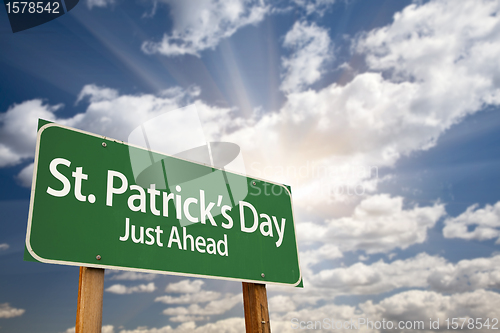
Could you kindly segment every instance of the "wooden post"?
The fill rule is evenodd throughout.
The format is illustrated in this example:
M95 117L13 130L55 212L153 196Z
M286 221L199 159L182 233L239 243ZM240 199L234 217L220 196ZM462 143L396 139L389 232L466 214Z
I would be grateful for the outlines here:
M270 333L271 329L270 325L268 307L266 288L265 284L246 283L242 282L243 290L244 309L245 319L246 333Z
M75 332L78 333L101 333L102 323L102 310L103 298L104 276L105 269L84 267L80 267L80 272L78 298Z

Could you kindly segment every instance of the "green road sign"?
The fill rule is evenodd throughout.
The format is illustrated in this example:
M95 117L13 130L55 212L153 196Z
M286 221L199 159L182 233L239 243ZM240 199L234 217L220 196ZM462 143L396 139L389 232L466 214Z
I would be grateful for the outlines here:
M27 252L37 261L48 263L225 279L258 283L271 283L297 286L301 280L290 191L286 186L244 176L213 167L162 154L104 137L51 123L45 123L38 132L33 181L26 239Z

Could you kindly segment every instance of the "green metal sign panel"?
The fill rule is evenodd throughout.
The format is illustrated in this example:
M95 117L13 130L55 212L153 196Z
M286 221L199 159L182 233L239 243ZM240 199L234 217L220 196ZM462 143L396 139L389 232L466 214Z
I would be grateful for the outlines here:
M154 152L119 141L51 123L39 127L26 242L27 251L37 261L48 263L225 279L258 283L270 283L297 286L301 280L290 190L286 186L240 175L217 168Z

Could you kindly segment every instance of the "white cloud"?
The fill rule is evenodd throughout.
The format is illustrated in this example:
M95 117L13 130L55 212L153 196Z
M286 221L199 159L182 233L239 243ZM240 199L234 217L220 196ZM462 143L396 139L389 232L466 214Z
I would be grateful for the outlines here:
M141 293L145 292L149 293L154 292L156 288L154 282L152 282L148 284L141 284L136 286L128 287L124 285L118 284L113 285L104 290L105 291L117 294L124 294Z
M176 283L172 283L168 284L165 290L166 292L179 293L196 293L200 292L202 285L203 287L204 281L202 280L193 280L185 279L187 280L183 280Z
M294 311L296 309L296 305L291 297L282 295L276 295L278 296L271 297L268 302L269 306L269 312L271 313L278 312L278 313Z
M368 318L384 318L388 320L403 321L424 321L425 327L429 332L434 331L429 329L429 317L435 320L440 319L440 329L446 329L446 319L466 317L471 318L482 318L481 322L484 322L486 318L497 318L500 314L500 294L491 291L479 290L472 292L447 296L434 292L428 291L412 290L389 297L374 305L371 300L359 306ZM484 332L491 332L490 329L483 328L477 331ZM405 332L410 332L414 330L405 330ZM460 319L459 324L463 323Z
M185 91L177 90L175 94L171 94L167 96L158 96L149 94L129 95L120 95L112 89L90 85L85 85L79 96L79 101L88 98L89 104L85 113L78 114L71 118L67 119L57 119L57 122L70 126L83 129L91 129L91 132L101 134L119 140L126 141L131 131L141 124L150 119L166 112L180 108L180 103L186 103L186 99L191 99L190 90Z
M495 3L480 1L464 1L464 6L455 6L453 1L433 1L421 5L413 4L396 16L394 23L359 37L355 49L366 57L370 72L360 74L344 86L333 84L319 91L309 91L288 94L287 101L279 112L265 115L252 121L233 121L237 130L224 138L240 145L247 159L258 163L262 166L289 166L298 168L308 161L319 166L391 166L403 155L433 146L439 135L466 115L481 110L485 103L497 104L499 68L493 67L500 44L496 28ZM67 120L68 124L122 140L141 120L148 119L161 109L179 107L183 92L171 97L148 95L120 95L112 89L85 86L78 99L88 96L90 104L86 112ZM31 103L34 107L15 105L1 118L0 137L0 166L12 165L32 156L36 119L25 110L37 110L48 118L54 118L54 111L61 106L43 105L42 100L31 100L22 104ZM288 182L286 178L277 180L301 186L295 194L305 206L320 206L332 198L328 194L310 195L331 187L333 179L318 179L310 175L301 181ZM199 18L187 10L192 7L200 13L220 4L194 5L190 2L179 10L179 27L185 30ZM219 115L227 111L209 107L199 102ZM27 135L20 136L17 130L26 128ZM371 190L376 187L376 181L370 183ZM7 123L15 117L16 123ZM298 150L301 154L288 154Z
M469 112L473 112L484 103L498 103L499 99L498 83L495 79L500 71L492 62L498 54L500 44L499 35L499 20L497 15L500 5L497 1L483 0L477 1L473 0L463 1L459 7L453 0L439 0L426 3L422 5L412 4L394 16L394 21L391 25L371 31L361 38L357 46L358 51L367 54L367 62L371 69L376 70L392 71L391 79L397 82L403 80L416 82L424 88L429 97L434 97L432 103L441 102L440 108L433 107L428 121L443 120L443 116L449 120ZM451 122L445 121L442 126L449 126ZM425 104L414 107L424 108ZM451 86L442 84L453 82ZM428 91L429 88L436 88L432 91ZM464 104L458 108L459 102ZM466 96L461 95L467 90Z
M335 295L348 294L376 294L393 290L405 287L426 287L428 284L427 279L431 273L438 266L446 264L446 260L442 258L428 255L424 253L418 255L414 258L410 258L405 260L398 260L391 263L386 263L381 260L370 265L362 263L357 263L349 267L344 268L326 269L319 272L308 278L309 283L316 287L331 290Z
M322 74L322 68L327 61L333 59L333 54L331 48L331 41L327 30L318 26L314 23L310 24L306 22L296 22L292 28L285 36L283 45L288 48L293 50L291 56L282 58L282 62L285 72L280 89L287 93L300 91L319 80Z
M405 288L423 288L442 293L456 293L473 291L479 289L500 289L500 255L487 258L478 258L470 260L462 260L454 264L439 256L432 256L425 253L421 253L414 257L403 260L397 260L390 262L379 261L369 264L358 262L348 267L326 268L324 262L316 270L306 267L302 267L304 280L307 285L307 290L293 290L282 288L270 287L271 292L288 293L297 307L306 303L316 304L321 300L328 302L340 295L373 295Z
M432 147L441 134L469 114L479 111L486 104L497 104L499 69L494 66L500 45L495 27L500 17L495 15L492 3L477 1L466 1L463 6L454 6L453 2L434 1L423 4L413 4L395 18L394 23L359 37L355 49L366 56L369 72L356 75L352 81L342 86L333 84L318 91L311 90L287 94L287 102L278 112L265 114L248 121L226 117L229 111L202 105L217 113L221 126L215 121L211 133L224 133L221 139L240 145L246 160L255 162L254 173L262 172L267 166L284 166L298 169L306 164L340 169L358 165L362 167L374 166L380 168L393 166L401 156ZM128 131L143 118L149 119L160 107L178 107L179 101L173 98L149 95L113 95L112 91L101 92L103 88L93 91L84 88L85 93L97 99L108 98L102 101L92 100L86 112L69 120L74 126L119 139L122 132ZM296 201L300 207L316 211L319 217L331 217L330 203L342 199L335 191L342 185L361 186L362 194L351 197L356 200L375 190L379 179L368 179L360 174L349 181L340 173L324 177L311 174L305 177L279 176L272 179L293 185ZM32 156L32 152L22 155L9 138L0 149L0 159L5 165L18 163L22 156ZM439 50L438 54L423 52L433 44ZM220 129L229 124L232 129L231 133ZM447 18L445 23L440 22L439 17Z
M199 316L183 315L179 315L171 317L168 319L173 322L191 322L208 320L210 318L208 317Z
M199 52L208 49L214 49L222 39L227 38L234 34L238 29L251 24L255 24L261 21L269 9L262 0L232 0L228 1L214 0L176 1L164 0L170 7L170 11L174 24L171 34L164 34L163 38L160 42L148 41L142 44L142 50L149 54L158 53L169 56L175 56L189 54L199 56Z
M499 318L500 294L491 291L479 290L462 294L444 295L430 291L410 290L386 298L377 303L368 301L355 306L329 304L319 307L309 307L283 314L271 314L271 321L272 331L289 333L298 331L292 328L292 319L296 317L296 321L304 321L305 326L309 320L314 325L316 320L323 324L326 317L330 324L332 319L342 325L346 320L350 326L352 322L357 325L346 328L340 328L334 330L340 332L350 332L354 330L365 333L385 330L377 330L373 328L369 328L365 325L359 326L359 319L372 322L379 321L382 326L382 320L394 322L394 331L401 332L414 332L416 329L397 329L398 322L402 321L403 325L409 320L413 326L416 321L424 321L424 332L434 332L438 330L429 328L429 319L440 320L440 330L446 330L446 318L453 318L481 318L482 323L489 317L491 326L491 318ZM481 332L491 332L490 329L484 328L476 331ZM323 327L325 331L332 328Z
M34 163L31 163L24 167L21 171L16 177L21 186L26 187L31 187L33 174L34 168Z
M309 307L283 314L271 313L271 330L274 332L282 332L289 333L298 331L298 327L292 325L292 318L296 321L303 321L302 327L307 326L307 321L313 321L319 321L323 322L324 318L332 319L336 321L348 321L352 318L356 318L362 314L353 306L328 304L320 307L313 308ZM346 332L348 331L341 328L333 330L335 332ZM358 331L364 333L368 331L362 329L357 330ZM324 328L324 331L332 329ZM353 330L348 330L352 332Z
M309 270L311 266L323 261L336 259L344 256L338 247L338 246L328 243L326 243L318 248L310 250L302 251L300 253L300 262L302 270L302 274L304 274ZM298 235L300 235L302 231L298 230ZM297 225L302 225L301 223Z
M77 99L76 104L83 100L84 98L88 98L91 103L114 100L119 97L118 91L114 89L103 87L99 87L95 85L91 84L89 85L85 85L79 94Z
M182 324L175 328L173 328L170 326L166 326L159 328L138 328L134 330L121 330L120 333L240 333L245 331L244 320L243 318L228 318L213 323L209 323L202 326L198 326L198 328L194 322L186 322Z
M466 211L458 216L453 218L451 217L446 219L444 223L443 234L445 238L460 238L470 240L484 240L500 237L500 201L493 206L487 205L483 208L478 208L477 204L468 207ZM474 226L473 230L469 231L468 226ZM498 238L496 243L499 243L500 238Z
M158 274L142 273L135 272L129 271L124 271L122 272L114 271L115 274L109 273L107 272L113 272L110 270L106 270L107 275L108 274L112 274L110 278L110 280L130 280L132 281L137 280L141 280L150 281L156 278Z
M0 244L0 250L6 250L10 247L7 243L4 243Z
M266 166L303 167L308 163L317 167L347 167L351 165L390 167L402 156L434 146L441 134L468 115L484 109L485 104L498 105L500 101L500 68L494 65L500 50L499 15L495 15L499 4L491 1L464 1L460 7L453 0L410 4L403 12L396 15L392 24L359 36L355 44L355 52L366 56L368 71L357 75L345 85L332 84L318 91L311 90L287 94L287 102L278 112L265 114L251 123L228 135L223 139L240 144L246 157L262 167L256 171L262 172ZM290 184L295 188L295 196L302 207L322 208L332 200L331 190L337 185L334 178L310 176L292 180L277 176L277 180ZM364 186L363 177L358 177L356 185Z
M498 104L500 100L500 82L496 79L500 73L500 69L492 63L500 50L500 36L498 12L500 8L500 3L493 1L463 1L459 7L453 0L430 1L423 5L412 4L394 16L394 21L391 25L370 32L358 41L357 50L365 54L367 63L372 70L384 71L390 75L391 82L412 82L417 89L415 97L411 106L416 116L417 111L425 110L424 124L441 130L445 130L468 114L474 113L486 104ZM429 145L435 144L438 132L434 138L429 141ZM420 122L417 116L414 120Z
M221 299L211 301L202 307L197 304L192 304L187 307L176 307L168 308L163 311L163 314L170 316L172 316L171 320L176 321L180 321L184 319L188 320L192 320L193 317L198 316L203 317L213 315L219 315L224 313L232 309L236 305L243 302L242 294L232 295L234 294L227 294Z
M89 10L93 8L94 7L98 7L103 8L108 6L114 4L115 1L113 0L87 0L86 3Z
M403 209L403 197L392 197L385 194L379 194L367 198L360 202L351 216L328 220L323 224L308 222L297 224L297 233L300 241L308 243L318 242L335 244L342 251L348 251L363 250L367 253L388 252L396 248L406 249L410 245L425 242L427 235L427 230L433 227L440 217L445 214L444 205L435 203L433 206L423 207L416 206L410 209Z
M20 316L26 311L24 309L20 309L14 308L9 305L9 303L1 303L0 306L0 318L10 318Z
M234 295L230 293L223 295L219 292L200 290L204 283L202 280L191 280L187 279L176 283L169 284L166 288L166 292L179 293L185 293L179 296L172 296L168 295L157 297L154 302L161 302L167 304L191 304L186 307L181 306L177 307L171 307L164 310L163 314L170 316L169 320L176 322L193 322L197 321L208 320L210 315L220 315L232 309L237 304L242 302L242 294ZM203 306L197 305L199 303L207 303Z
M101 333L114 333L114 326L112 325L103 325L101 329ZM75 333L76 330L75 327L71 327L73 328L69 328L63 333Z
M0 114L0 167L4 167L19 164L22 160L33 157L35 148L37 123L39 118L50 120L56 119L55 112L61 108L62 104L52 106L44 103L41 99L35 99L12 105L5 113Z
M211 301L219 299L221 295L219 292L201 290L196 292L175 297L168 295L157 297L154 302L161 302L167 304L183 304L202 303Z
M334 4L336 0L294 0L294 1L298 6L303 7L308 15L313 14L319 14L321 17L327 9L332 5Z
M16 165L33 158L35 150L37 122L39 118L52 121L116 139L126 141L132 130L149 119L169 111L177 109L192 101L199 93L199 89L194 88L185 90L173 88L156 95L147 94L131 95L120 95L116 90L92 85L85 85L79 95L78 101L88 100L89 104L85 112L76 115L70 118L58 118L55 112L63 106L45 104L39 98L11 106L6 113L0 114L0 167L4 167ZM217 131L213 124L226 124L230 109L221 109L208 106L201 102L195 101L198 111L203 116L207 126L207 136L214 135ZM27 165L17 177L22 184L28 186L31 182L32 165Z
M478 258L470 260L461 260L455 265L450 263L438 266L432 269L427 279L430 288L441 292L448 293L470 291L477 289L500 289L500 255L489 258Z

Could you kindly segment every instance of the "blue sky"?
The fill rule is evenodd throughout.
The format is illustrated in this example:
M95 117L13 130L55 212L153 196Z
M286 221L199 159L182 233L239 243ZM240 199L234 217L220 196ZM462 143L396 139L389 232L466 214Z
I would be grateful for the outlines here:
M207 140L234 142L241 147L247 173L292 185L304 289L268 286L271 321L274 332L294 332L290 320L345 320L361 317L377 320L407 321L452 318L500 318L498 239L500 235L500 152L500 79L500 1L452 1L304 0L286 1L158 1L82 0L72 11L51 22L13 35L5 11L0 10L0 226L0 332L71 332L75 321L79 268L22 261L38 117L125 141L135 127L155 116L157 107L173 110L193 103L206 118ZM240 283L159 275L106 273L102 332L142 333L175 332L242 332L244 319ZM305 173L283 172L287 168Z

